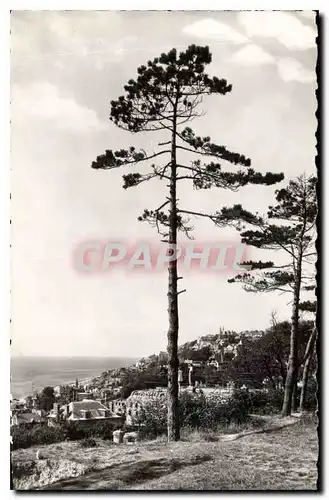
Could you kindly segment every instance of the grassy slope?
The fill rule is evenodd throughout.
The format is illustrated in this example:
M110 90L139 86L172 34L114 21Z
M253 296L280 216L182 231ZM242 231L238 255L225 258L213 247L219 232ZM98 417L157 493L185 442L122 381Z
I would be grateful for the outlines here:
M174 443L169 445L158 441L129 446L118 446L102 441L98 448L82 450L78 443L65 443L40 447L45 459L34 463L36 449L18 450L12 454L17 477L19 468L32 466L30 476L22 478L23 482L15 479L15 488L20 489L42 489L73 490L86 489L93 490L102 489L185 490L189 489L220 490L261 490L268 489L281 490L316 489L317 470L316 465L318 450L316 427L314 424L298 424L270 433L248 435L234 441L206 442L208 441Z

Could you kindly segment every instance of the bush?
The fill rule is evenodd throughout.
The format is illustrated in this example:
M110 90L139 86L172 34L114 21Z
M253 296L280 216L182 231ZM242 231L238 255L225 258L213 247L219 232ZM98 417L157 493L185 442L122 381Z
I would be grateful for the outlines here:
M247 421L249 417L249 413L251 412L252 406L249 395L248 393L242 390L235 390L232 396L229 400L226 406L225 415L225 420L228 425L232 423L237 424L241 424Z
M31 430L31 429L24 425L19 425L21 426L15 426L11 429L12 445L12 449L14 450L22 448L27 448L33 445L32 441Z
M236 391L229 400L224 401L216 394L210 397L186 393L182 395L180 402L180 412L182 425L200 429L214 430L220 425L229 425L233 423L239 424L245 422L248 418L248 412L250 408L249 397L242 391Z
M162 434L166 433L167 427L167 407L166 400L162 400L159 398L144 404L137 418L136 417L134 422L139 428L139 435L141 439L152 439Z
M180 421L181 427L185 427L190 429L205 430L209 431L215 429L220 425L228 425L234 422L239 424L245 422L248 418L248 412L250 405L248 396L244 393L236 392L228 401L224 402L216 395L210 397L206 397L202 394L196 394L185 392L180 396L179 405ZM165 434L167 429L167 405L165 400L159 398L146 403L135 422L139 426L139 431L141 439L153 439L160 435Z
M111 440L113 436L113 431L119 428L121 428L121 424L116 424L112 422L106 421L100 421L95 424L86 431L86 434L90 437L100 438L104 440Z
M118 424L106 421L100 421L90 426L86 425L76 422L68 422L64 423L61 427L63 435L71 441L80 440L86 438L98 438L106 440L112 439L113 431L118 428Z
M267 414L276 413L281 411L283 402L284 392L282 389L269 389L268 391L260 390L256 392L248 392L250 403L250 413Z
M61 428L55 428L49 427L45 425L39 425L32 427L33 428L23 425L13 427L11 432L12 440L12 450L23 448L27 448L36 445L51 444L57 442L63 441L66 436Z
M68 421L63 423L60 427L61 430L63 435L63 440L66 439L73 441L79 440L88 437L86 431L86 429L81 426L78 422L72 422Z
M91 426L82 425L78 422L65 422L55 427L50 427L46 425L37 425L31 428L31 427L23 425L13 427L11 432L12 438L12 449L27 448L35 445L50 444L67 440L74 441L92 438L98 438L106 440L112 439L113 431L121 425L106 421L101 421Z
M34 445L52 444L53 443L63 441L63 432L61 428L58 428L46 426L36 427L32 429L31 434L31 438Z
M80 445L81 447L86 448L90 448L97 447L97 443L96 443L95 439L89 437L81 440Z

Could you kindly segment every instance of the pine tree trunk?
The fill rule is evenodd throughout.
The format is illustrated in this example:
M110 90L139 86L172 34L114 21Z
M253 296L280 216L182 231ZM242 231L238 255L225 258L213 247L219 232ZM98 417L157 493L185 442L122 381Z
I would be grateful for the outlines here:
M179 364L178 359L178 332L179 328L178 309L177 282L177 260L169 261L168 272L168 304L169 326L167 337L168 341L168 400L167 429L168 441L178 441L180 438L178 398L178 368ZM169 243L173 245L177 245L177 210L176 187L176 120L174 120L172 136L171 153L171 169L170 192L169 237Z
M310 356L306 361L304 365L303 374L302 385L300 398L299 411L302 413L304 410L305 401L306 397L307 387L309 375L309 371L311 358Z
M284 416L282 417L291 415L292 407L292 401L295 379L295 377L294 362L292 358L289 358L286 380L283 405L281 415Z
M286 376L286 369L284 365L283 361L280 356L279 362L280 364L280 372L282 379L282 384L283 388L285 386Z
M292 402L294 387L296 383L297 371L298 342L299 312L300 291L301 285L302 261L302 247L300 246L296 263L294 289L292 313L290 343L290 351L288 363L285 387L283 404L281 413L282 417L291 415L292 407Z
M297 412L298 406L298 388L297 384L299 375L299 371L297 367L295 374L295 377L292 395L292 401L291 410L293 413Z
M306 348L305 357L306 359L304 365L303 372L302 385L300 399L299 411L302 412L304 411L304 406L306 397L308 380L309 376L309 371L316 337L316 328L314 328L310 337Z

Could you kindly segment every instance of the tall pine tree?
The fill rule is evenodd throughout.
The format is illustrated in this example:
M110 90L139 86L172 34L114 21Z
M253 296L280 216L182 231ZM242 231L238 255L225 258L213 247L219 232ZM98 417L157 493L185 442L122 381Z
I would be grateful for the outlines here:
M143 150L138 151L132 146L125 150L107 150L92 163L93 169L110 169L147 162L149 169L148 173L133 172L123 176L125 189L153 179L166 181L169 194L157 209L145 209L139 220L146 221L155 226L168 244L168 249L176 256L177 235L179 230L189 236L192 228L189 224L189 216L204 216L213 219L213 214L205 214L179 207L177 196L177 184L181 181L190 180L194 188L201 189L216 187L235 190L250 183L257 184L271 185L283 179L283 174L261 173L255 172L251 167L251 161L243 155L230 151L224 146L213 143L209 137L199 137L191 128L184 126L191 120L203 114L200 108L204 95L225 95L233 89L226 80L208 76L204 69L211 63L212 57L208 46L204 47L192 45L184 52L177 53L176 48L137 68L137 78L129 80L124 87L125 93L116 100L111 101L110 119L119 127L132 133L160 131L168 135L167 140L161 142L157 151L147 153ZM180 436L178 405L178 358L177 354L179 325L178 306L178 285L177 261L175 257L168 265L168 313L169 317L168 342L168 441L178 440ZM230 172L222 170L222 161L243 168ZM184 163L183 157L190 156L191 152L196 158ZM152 162L168 157L160 166Z
M217 212L216 224L220 226L230 224L237 228L241 234L241 241L256 248L270 250L272 255L277 251L285 252L288 261L283 265L275 265L273 261L261 262L248 261L240 264L252 270L257 270L256 275L248 272L239 275L228 281L242 283L245 291L262 292L271 292L276 291L292 293L292 298L290 350L282 411L283 416L291 415L293 396L297 381L298 365L297 358L299 339L298 333L299 311L308 307L315 308L315 302L301 303L301 292L315 290L315 261L316 253L315 248L317 207L316 194L316 178L312 176L307 177L303 175L294 180L290 181L287 187L276 191L276 198L277 204L269 209L266 217L261 217L245 210L239 205L224 208ZM256 228L245 230L247 225Z

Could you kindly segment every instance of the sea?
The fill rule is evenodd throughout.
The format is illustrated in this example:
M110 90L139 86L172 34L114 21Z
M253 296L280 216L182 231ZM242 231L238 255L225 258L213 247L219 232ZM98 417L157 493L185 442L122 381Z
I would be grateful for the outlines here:
M123 367L130 366L137 362L138 358L100 357L27 357L22 356L11 358L11 394L13 398L21 398L33 393L33 390L38 391L42 390L46 386L53 386L75 382L77 377L80 380L101 375L103 371Z

